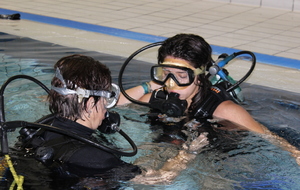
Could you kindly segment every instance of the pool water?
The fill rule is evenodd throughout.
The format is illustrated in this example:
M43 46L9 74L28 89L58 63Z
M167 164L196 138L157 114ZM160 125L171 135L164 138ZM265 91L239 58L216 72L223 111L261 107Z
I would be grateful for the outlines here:
M300 189L300 168L290 153L272 144L261 136L248 132L234 132L218 131L224 137L198 155L189 165L171 184L149 185L137 184L130 182L119 182L106 188L125 189L142 189L146 190L155 189L206 189L219 190L228 189L290 189ZM71 54L78 53L92 56L107 65L111 69L113 80L117 83L118 72L126 58L78 49L65 47L37 41L27 38L21 38L0 32L0 54L1 58L0 69L0 85L11 76L22 74L33 76L49 87L50 81L54 73L52 66L59 58ZM300 94L273 89L244 83L242 87L245 99L243 105L251 114L257 120L279 135L283 137L296 147L300 148L300 107ZM163 163L177 148L167 143L156 143L152 140L159 135L159 130L153 132L144 114L148 112L148 108L130 104L131 105L114 108L122 117L121 128L132 138L139 148L138 154L133 157L123 157L122 159L128 162L143 161L159 159ZM34 121L49 113L45 98L46 92L33 82L23 79L18 79L7 86L5 93L5 115L6 121L19 120ZM144 81L149 81L149 69L152 64L134 60L124 73L123 84L125 88L137 85ZM34 170L32 179L36 180L24 182L32 189L58 189L58 186L48 186L47 171ZM116 145L130 151L130 145L118 134L106 135L114 141ZM92 189L100 188L97 179L86 179L85 187ZM14 132L9 133L9 144L13 145L18 134L18 129Z

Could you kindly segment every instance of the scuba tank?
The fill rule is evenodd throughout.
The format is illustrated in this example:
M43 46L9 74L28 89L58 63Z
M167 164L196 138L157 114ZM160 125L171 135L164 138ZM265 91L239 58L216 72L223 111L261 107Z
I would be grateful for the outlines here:
M230 76L228 71L224 68L222 68L226 63L232 59L234 54L233 54L229 56L226 54L224 53L220 55L219 54L218 58L208 70L210 75L209 79L212 85L215 85L219 83L223 83L227 82L228 84L227 86L236 84L236 81ZM242 92L241 93L242 90L239 85L233 90L232 90L229 92L230 94L233 98L236 103L240 103L244 101L244 98ZM229 60L224 60L227 58Z

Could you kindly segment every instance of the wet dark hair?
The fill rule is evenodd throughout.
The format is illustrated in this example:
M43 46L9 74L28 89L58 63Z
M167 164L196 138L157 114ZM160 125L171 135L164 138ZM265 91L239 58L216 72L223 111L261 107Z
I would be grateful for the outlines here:
M199 68L204 65L206 69L211 65L213 61L211 56L212 54L212 49L210 45L200 36L193 34L178 34L165 40L161 46L158 51L158 64L162 64L167 56L171 56L175 58L179 58L188 61L190 65L196 68ZM197 76L197 81L196 85L200 86L199 91L193 98L191 105L189 108L189 112L194 109L194 106L204 98L205 98L209 89L211 85L209 81L207 75L206 77L204 73Z
M90 57L82 55L76 54L61 58L54 66L54 71L58 68L65 81L66 85L68 89L75 90L79 87L84 89L93 90L104 90L109 91L111 87L111 74L109 69L105 65L98 61ZM83 98L81 102L78 101L78 94L62 95L53 90L51 90L48 97L49 101L49 108L51 112L56 114L59 116L71 119L75 121L80 118L83 110L86 110L87 106L87 102L89 98ZM62 82L58 78L54 77L51 82L51 85L57 87L63 87ZM101 97L93 96L95 104L99 101Z

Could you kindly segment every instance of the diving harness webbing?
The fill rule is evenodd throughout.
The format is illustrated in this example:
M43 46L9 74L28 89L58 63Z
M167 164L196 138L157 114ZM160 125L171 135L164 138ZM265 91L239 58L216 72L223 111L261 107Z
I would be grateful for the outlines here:
M9 169L12 175L14 180L11 185L9 189L9 190L13 190L17 185L17 190L23 190L23 188L24 176L20 175L17 175L10 157L7 153L4 157L4 158L2 157L0 169L2 174L1 178L3 179L5 177L3 176L6 170L7 171Z

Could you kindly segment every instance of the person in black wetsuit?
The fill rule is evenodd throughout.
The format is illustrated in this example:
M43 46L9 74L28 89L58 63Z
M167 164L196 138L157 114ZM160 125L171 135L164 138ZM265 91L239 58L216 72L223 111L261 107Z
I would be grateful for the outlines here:
M96 131L107 115L107 109L114 106L118 98L117 85L112 84L110 72L106 66L90 57L82 55L72 55L61 58L54 66L56 73L51 83L51 90L48 97L50 111L56 115L51 125L69 132L74 133L79 136L96 141L98 140L94 137ZM113 178L119 180L128 180L140 173L139 167L122 161L119 156L112 153L95 147L70 137L49 130L41 129L25 145L35 151L35 158L40 161L54 172L56 176L65 177L88 177L99 176L102 178Z
M207 74L208 69L213 63L212 56L212 48L202 37L194 34L178 34L163 41L161 46L158 51L158 64L152 66L150 71L151 81L126 90L126 93L133 99L149 103L150 107L159 110L158 114L153 116L154 120L151 124L156 125L152 128L162 133L153 142L170 142L176 144L183 145L176 156L166 162L160 169L155 171L149 169L145 174L135 177L133 181L151 184L169 182L176 177L181 170L185 169L188 162L195 158L195 153L199 153L215 137L208 137L214 132L211 130L227 129L225 130L238 129L242 131L251 131L259 134L266 135L275 142L279 141L281 146L286 150L290 151L300 166L300 151L281 138L275 135L262 125L255 120L243 107L236 102L226 90L229 85L224 82L212 85L209 79L210 75ZM182 130L188 130L193 138L187 139L187 144L181 134ZM131 102L126 97L121 95L117 105L123 105ZM161 126L160 120L167 124L161 129L155 126ZM176 117L173 122L166 116ZM186 123L182 125L178 122L184 119ZM219 135L221 140L223 134L218 133ZM213 127L216 122L218 127Z
M158 51L158 64L152 66L150 71L151 81L126 90L126 93L133 99L149 103L151 108L160 110L158 117L155 122L168 119L165 115L170 116L178 110L180 110L176 117L176 122L166 121L167 125L163 126L162 133L154 142L160 142L165 141L185 146L184 150L180 150L178 155L167 162L165 166L158 171L148 172L144 176L139 176L134 179L136 181L149 181L150 184L165 180L166 181L172 179L185 167L187 162L196 156L191 153L201 151L202 148L208 144L209 131L203 131L204 127L200 127L211 119L216 119L225 122L233 123L234 127L264 134L265 130L259 123L255 121L249 113L244 108L237 104L226 90L226 84L212 85L207 74L207 70L213 63L211 46L200 36L193 34L178 34L163 41ZM186 127L199 135L190 140L190 145L183 144L188 138L184 139L184 135L181 133ZM121 95L117 105L123 105L131 102L126 97ZM181 116L188 123L184 125L178 124ZM177 109L168 109L173 106ZM211 129L208 124L206 129Z
M202 37L194 34L178 34L166 39L162 44L158 51L158 64L153 66L150 71L151 81L126 90L127 94L134 99L152 104L156 103L150 100L162 91L164 91L167 95L168 99L173 98L186 103L185 108L180 115L187 115L190 119L194 118L198 120L204 119L219 118L231 121L245 128L245 129L259 133L264 133L264 130L260 124L254 120L250 114L243 108L234 102L223 86L212 86L209 80L209 76L206 75L206 71L213 61L212 58L212 48ZM117 105L122 105L130 102L121 94Z

